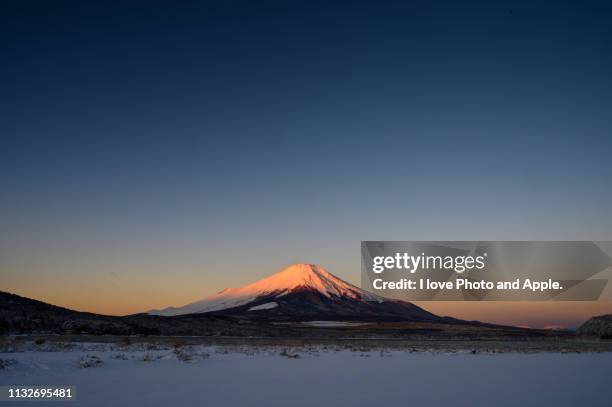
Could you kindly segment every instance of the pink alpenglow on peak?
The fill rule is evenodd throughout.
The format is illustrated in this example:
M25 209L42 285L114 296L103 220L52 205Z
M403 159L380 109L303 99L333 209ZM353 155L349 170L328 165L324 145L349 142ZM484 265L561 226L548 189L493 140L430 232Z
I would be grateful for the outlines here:
M178 308L170 307L165 309L149 311L149 314L155 315L170 316L218 311L241 306L257 300L258 298L269 297L279 298L293 292L305 289L317 292L328 298L345 298L357 301L369 301L384 302L383 298L363 290L338 278L318 265L298 263L289 266L274 274L248 285L238 288L228 288L210 297Z

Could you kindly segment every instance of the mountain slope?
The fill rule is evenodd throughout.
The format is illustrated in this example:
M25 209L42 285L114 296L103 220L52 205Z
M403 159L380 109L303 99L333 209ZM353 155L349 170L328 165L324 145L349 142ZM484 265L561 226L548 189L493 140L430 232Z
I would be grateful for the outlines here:
M383 320L440 321L450 322L451 318L440 318L408 302L389 300L365 291L342 280L319 266L310 264L294 264L277 273L243 287L226 289L208 298L177 308L171 307L161 310L149 311L151 315L171 316L206 313L221 315L238 315L251 319L302 320L307 319Z
M21 333L46 332L111 334L122 333L148 333L147 330L135 329L119 317L101 315L71 310L13 294L0 291L0 333Z
M604 339L608 339L612 338L612 314L610 315L606 315L596 316L591 318L578 328L577 333L581 335L591 336L595 336Z
M65 335L77 334L100 335L152 335L175 336L229 336L233 337L248 336L277 336L298 335L301 333L284 326L262 326L256 322L240 321L231 318L206 314L194 314L185 316L165 317L147 315L109 316L71 310L14 294L0 291L0 339L7 334L42 334Z

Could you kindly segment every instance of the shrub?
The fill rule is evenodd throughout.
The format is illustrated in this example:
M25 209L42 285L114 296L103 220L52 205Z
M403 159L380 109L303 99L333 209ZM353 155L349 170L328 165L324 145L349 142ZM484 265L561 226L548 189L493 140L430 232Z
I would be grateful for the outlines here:
M17 361L13 359L0 359L0 370L7 370L11 369L11 367L17 363Z
M78 361L78 367L83 368L89 368L102 366L103 362L99 357L91 355L87 355L83 357Z

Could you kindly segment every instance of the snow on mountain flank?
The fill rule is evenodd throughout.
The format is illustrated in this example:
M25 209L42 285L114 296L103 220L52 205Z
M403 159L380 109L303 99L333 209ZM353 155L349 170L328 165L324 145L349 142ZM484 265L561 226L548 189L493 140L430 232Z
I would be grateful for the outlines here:
M310 289L318 292L328 297L342 297L360 301L365 300L383 302L382 298L367 292L340 279L316 264L299 264L291 265L276 273L253 283L239 288L230 288L223 290L217 294L199 301L177 308L171 307L161 310L153 310L148 313L155 315L171 316L195 313L202 313L222 310L248 304L259 297L268 296L280 297L298 289Z
M254 306L248 309L248 311L254 311L271 309L276 307L279 305L275 302L269 302L256 306Z

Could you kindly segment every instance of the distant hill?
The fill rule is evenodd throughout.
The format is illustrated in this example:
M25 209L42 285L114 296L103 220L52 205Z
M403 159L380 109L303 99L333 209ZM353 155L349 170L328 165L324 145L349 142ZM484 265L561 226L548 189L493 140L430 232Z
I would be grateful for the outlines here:
M612 339L612 315L611 314L607 315L603 315L594 317L590 319L580 326L577 333L581 335L594 336L599 337L605 339Z
M19 333L42 332L53 332L105 334L113 334L129 332L132 327L119 317L107 316L70 310L35 300L4 292L0 292L0 332Z

